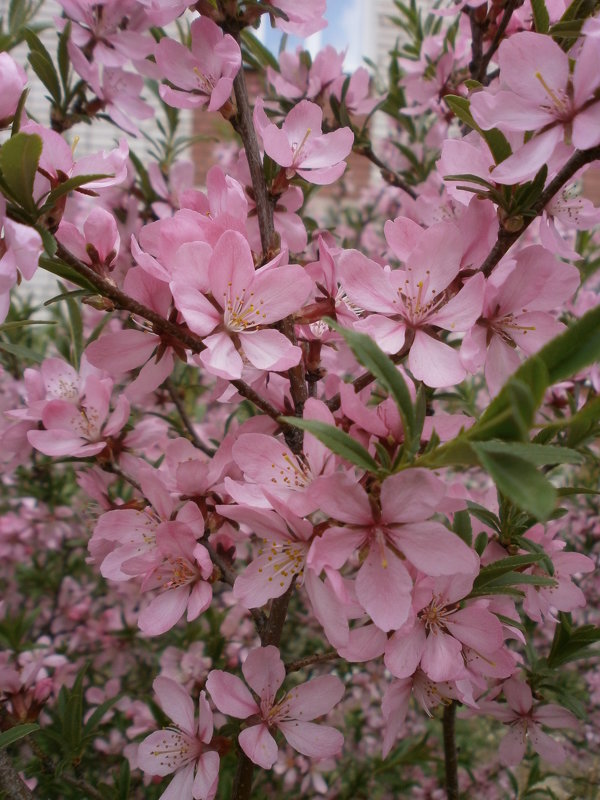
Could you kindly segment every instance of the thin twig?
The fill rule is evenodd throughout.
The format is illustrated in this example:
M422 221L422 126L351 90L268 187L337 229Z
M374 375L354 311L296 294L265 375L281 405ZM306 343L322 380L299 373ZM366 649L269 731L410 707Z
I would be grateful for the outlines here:
M210 457L214 456L215 451L204 444L199 437L180 397L175 386L169 376L164 382L170 397L178 412L182 423L187 431L194 446Z
M452 701L450 704L445 706L442 719L443 729L444 759L445 767L445 784L447 800L458 800L459 798L457 754L455 736L455 726L456 702Z
M336 650L332 650L321 653L312 655L296 660L285 665L286 673L295 672L310 666L334 660L340 657Z
M34 800L34 796L22 779L13 764L8 754L5 749L0 749L0 788L7 800Z
M369 145L356 147L354 150L357 154L365 156L372 163L379 168L383 179L389 184L406 192L412 199L416 199L417 195L414 189L409 186L400 176L399 174L392 169L377 156Z
M500 228L497 240L481 268L481 272L488 277L502 258L542 211L545 207L567 182L584 166L600 158L600 145L586 150L577 150L566 163L544 190L532 207L532 215L526 218L521 228L515 232L510 232Z
M503 15L490 46L486 53L481 55L478 62L474 59L471 65L471 75L478 81L483 82L486 76L487 68L492 58L496 52L503 38L511 18L515 10L523 4L523 0L508 0L504 9ZM475 70L472 69L475 62ZM473 9L470 14L477 10Z

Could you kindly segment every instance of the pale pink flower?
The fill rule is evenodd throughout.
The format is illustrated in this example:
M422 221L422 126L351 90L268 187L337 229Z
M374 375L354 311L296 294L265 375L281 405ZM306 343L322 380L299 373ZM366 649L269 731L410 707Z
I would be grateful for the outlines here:
M542 726L553 728L577 728L577 721L573 714L557 704L533 704L533 696L528 684L515 678L511 678L503 684L503 692L507 701L505 705L493 701L481 703L481 712L493 716L511 727L500 744L499 755L501 762L508 766L514 766L521 762L525 754L528 738L534 750L544 759L553 765L561 764L567 756L562 745L543 731Z
M326 134L322 134L322 109L317 105L306 100L301 101L289 112L280 128L270 122L264 111L262 101L258 100L254 112L255 124L262 138L265 151L276 163L285 168L286 177L290 179L297 174L306 181L320 185L329 184L337 180L345 170L346 164L344 160L350 153L355 136L349 128L341 128Z
M206 684L214 703L222 713L241 719L250 719L251 724L240 733L238 741L245 754L256 764L269 770L277 760L278 748L270 730L279 729L292 747L304 755L314 758L328 758L339 753L343 744L343 735L333 728L313 723L314 719L328 713L340 700L345 689L339 678L331 675L318 677L293 689L276 702L276 695L285 677L285 667L276 646L256 648L249 653L242 667L242 671L248 684L260 699L258 703L240 678L220 670L214 670L209 673Z
M413 592L413 609L416 615L406 623L389 639L386 649L385 664L392 674L399 678L409 678L419 666L433 682L455 680L466 675L463 657L463 645L473 648L483 658L490 658L503 644L502 626L496 616L487 609L485 601L477 603L467 603L462 609L458 603L471 591L474 575L455 575L447 578L426 579L416 582Z
M191 50L168 37L163 37L156 47L155 54L156 62L161 73L175 88L162 84L160 88L160 96L169 105L179 108L194 108L207 105L209 111L217 111L228 101L231 94L234 79L241 66L241 52L239 46L230 34L224 34L220 27L207 17L200 17L191 24Z
M194 704L187 691L176 682L166 677L157 677L152 685L161 708L173 721L176 725L151 734L138 745L137 766L150 775L166 776L174 772L175 776L162 796L163 800L213 800L217 789L219 765L219 755L210 745L213 734L213 716L204 691L200 692L198 721L194 717Z
M426 575L437 576L456 574L474 575L478 567L478 557L462 540L438 522L430 519L445 495L444 483L426 469L408 469L384 479L381 488L379 509L361 486L340 473L315 481L310 490L321 510L335 521L346 523L345 527L333 524L314 542L308 564L317 572L327 566L339 570L355 551L361 551L365 557L356 576L356 597L377 626L386 631L399 629L410 614L413 581L403 562L408 562Z
M464 244L459 229L451 223L438 223L425 230L407 218L399 217L393 222L388 221L385 226L386 240L396 255L405 262L405 269L385 269L356 250L345 251L340 258L339 266L343 285L350 300L361 308L377 312L354 324L356 328L371 335L386 353L396 353L403 347L408 329L414 331L414 339L409 352L407 365L414 377L433 387L451 386L461 382L467 374L455 349L430 334L430 325L453 332L469 331L481 313L485 280L478 272L455 291L452 287L459 275Z
M496 127L508 131L522 131L541 130L493 170L492 177L498 183L513 183L531 178L550 157L560 141L579 149L590 148L600 143L600 104L594 94L600 85L600 71L598 67L598 46L594 38L585 38L572 71L568 54L549 36L524 30L502 41L499 49L500 89L495 92L484 90L473 95L470 107L476 122L485 130Z
M300 361L301 349L293 344L281 333L267 326L298 310L308 295L312 283L301 267L293 265L279 266L281 254L259 270L255 270L250 248L245 238L235 231L228 231L222 235L215 247L208 265L208 284L214 303L207 298L205 276L199 276L194 264L183 265L176 271L171 286L176 305L191 329L203 337L206 348L200 355L200 361L211 374L228 379L241 378L244 363L242 355L259 370L279 371L291 368Z

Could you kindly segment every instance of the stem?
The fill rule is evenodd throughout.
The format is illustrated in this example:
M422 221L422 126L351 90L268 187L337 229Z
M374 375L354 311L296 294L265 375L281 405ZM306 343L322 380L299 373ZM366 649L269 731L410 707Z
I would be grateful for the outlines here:
M445 773L445 784L447 800L459 800L458 775L457 750L456 751L455 732L456 701L452 701L449 705L445 706L443 714L443 737L444 751Z
M274 228L273 211L273 205L269 196L265 178L248 95L243 66L234 79L233 85L238 111L237 116L234 121L234 126L241 138L246 154L254 193L264 260L269 260L269 254L275 252L277 248L277 236ZM240 45L240 35L236 30L234 37Z
M183 403L177 391L177 387L173 383L170 377L166 379L165 384L170 397L177 410L181 420L189 435L191 440L195 447L203 452L210 457L214 456L215 451L205 445L198 436L191 420L188 415Z
M308 656L289 663L285 665L287 674L300 670L312 665L327 662L339 658L339 654L335 650L331 650L325 652Z
M33 800L33 795L19 775L5 749L0 749L0 788L4 794L7 800Z
M586 150L577 150L547 186L532 207L532 216L527 218L519 231L515 232L509 232L500 227L497 240L481 268L483 274L488 277L501 259L551 200L570 179L584 166L600 158L600 145Z
M355 152L366 157L372 163L379 168L383 179L389 184L402 190L408 194L412 199L416 199L417 195L414 189L407 185L404 180L375 154L370 146L362 146L355 148Z

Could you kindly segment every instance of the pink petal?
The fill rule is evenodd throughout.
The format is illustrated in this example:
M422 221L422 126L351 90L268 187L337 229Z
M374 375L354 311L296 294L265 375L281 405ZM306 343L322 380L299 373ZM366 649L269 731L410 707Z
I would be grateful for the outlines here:
M498 752L501 763L507 766L514 766L520 763L525 755L526 747L526 728L524 722L519 722L510 729L500 744Z
M412 564L425 574L434 576L445 575L451 575L455 573L467 574L476 573L479 567L479 560L476 554L455 534L451 532L440 523L433 521L426 522L416 522L400 526L391 530L390 536Z
M385 479L381 488L382 522L387 523L420 521L429 518L437 509L445 493L445 484L430 471L422 468L416 468L403 471Z
M150 636L159 635L169 630L180 620L186 609L190 592L190 586L186 585L164 591L154 598L149 605L144 608L138 617L138 625L143 632Z
M217 789L220 761L218 753L214 751L208 751L199 758L196 764L196 775L194 780L192 793L195 800L213 800ZM185 794L180 796L185 799Z
M331 675L324 675L311 680L292 689L287 695L283 704L286 718L296 720L309 721L328 713L342 698L344 694L344 686L340 679Z
M286 370L298 364L302 356L301 348L292 344L287 337L278 331L269 329L265 329L252 332L238 334L241 342L244 353L248 359L257 369L279 371Z
M241 679L229 673L218 670L213 670L207 675L206 686L216 707L223 713L237 718L244 719L251 715L259 712L259 708L248 689Z
M438 388L454 386L461 382L465 378L466 372L459 359L458 351L446 344L420 330L416 330L414 341L409 353L408 366L415 378L422 381L428 386Z
M378 547L373 545L359 571L356 580L356 592L358 600L376 625L384 631L397 629L405 622L409 614L412 584L410 576L398 557L384 546L381 553Z
M441 631L433 630L427 637L421 660L421 667L431 680L435 682L441 682L456 679L465 671L464 663L462 657L462 647L459 641Z
M158 698L159 704L165 713L181 730L186 732L193 736L196 728L194 716L194 704L188 692L179 684L175 681L169 678L158 676L153 683L153 688Z
M540 727L531 722L528 726L528 732L529 738L533 747L539 755L553 766L557 766L563 763L566 758L566 753L562 745L540 729Z
M238 738L239 743L241 748L251 761L264 769L270 769L277 759L278 753L277 745L265 724L255 725L242 731Z
M343 735L334 728L309 722L299 722L292 721L279 723L279 728L290 745L296 750L306 756L320 759L329 758L339 753L343 747L344 739Z
M285 667L277 648L272 645L251 650L242 666L242 671L248 684L259 697L270 705L273 704L275 696L285 677Z
M388 641L385 654L384 663L389 670L395 677L404 678L412 676L420 663L426 640L426 632L424 626L418 622L410 631L401 630L395 633Z

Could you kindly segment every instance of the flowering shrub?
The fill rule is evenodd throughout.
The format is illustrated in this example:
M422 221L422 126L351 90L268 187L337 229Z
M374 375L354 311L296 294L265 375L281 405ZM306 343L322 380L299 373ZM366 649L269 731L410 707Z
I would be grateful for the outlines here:
M7 798L189 799L460 797L597 797L600 692L592 661L597 654L598 466L600 324L598 211L580 191L589 167L600 161L599 22L593 2L447 2L430 13L396 1L398 40L386 76L344 72L344 55L328 45L312 58L302 47L272 55L254 34L260 23L305 37L325 27L326 1L171 0L83 3L59 0L55 54L40 41L34 0L14 0L0 27L0 339L2 506L0 521L0 794ZM193 109L231 129L231 143L195 142L209 171L201 187L183 156L194 142L179 134L179 109ZM107 152L76 157L70 132L101 118L132 135ZM42 309L33 308L23 285L41 269L60 279ZM27 91L37 78L48 92L49 118L30 119ZM149 160L142 157L140 129L156 112L163 120ZM248 92L249 69L262 81L261 97ZM366 186L356 179L361 158L373 170Z

